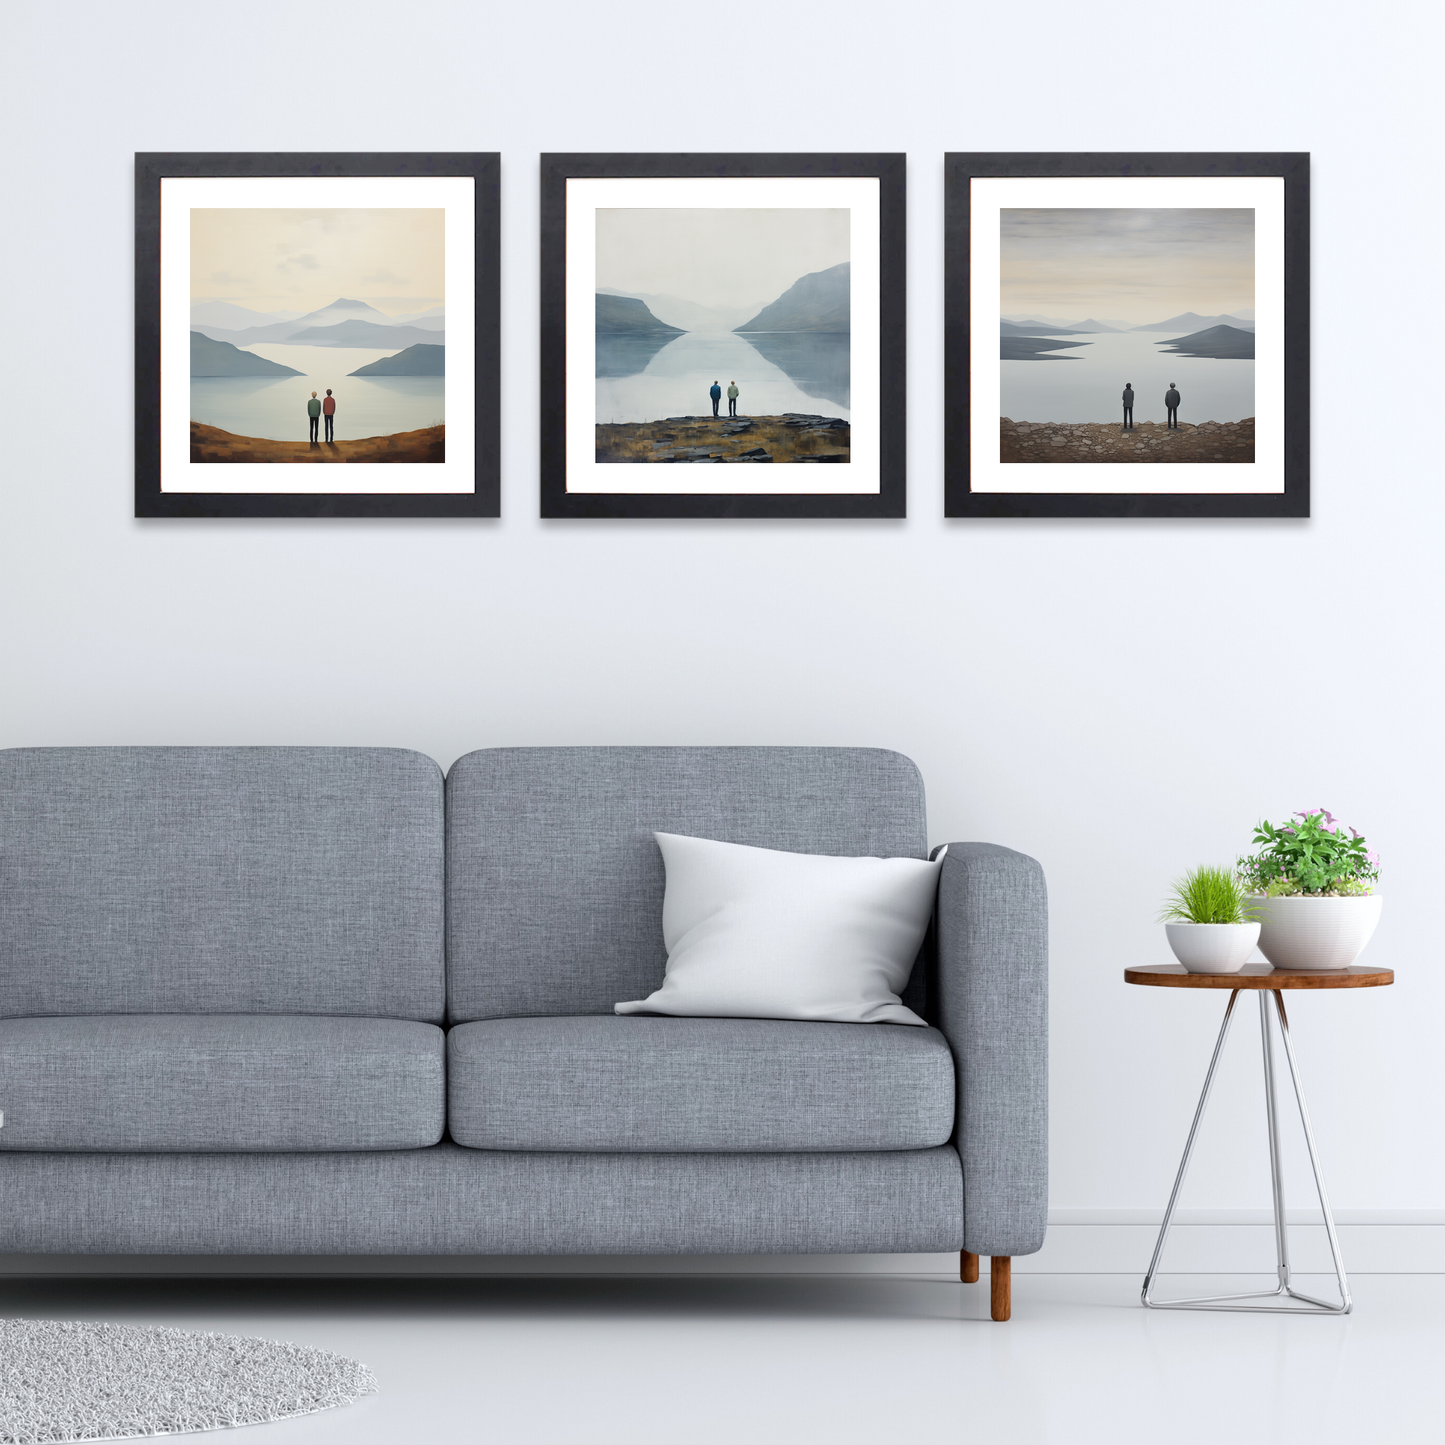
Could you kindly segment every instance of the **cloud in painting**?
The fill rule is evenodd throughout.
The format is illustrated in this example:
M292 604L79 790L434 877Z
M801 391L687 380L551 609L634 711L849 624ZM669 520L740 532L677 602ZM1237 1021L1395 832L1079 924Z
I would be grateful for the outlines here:
M627 293L664 294L711 308L761 307L776 299L803 276L850 260L850 210L841 208L597 208L595 286Z
M444 233L445 211L441 208L348 208L328 209L236 207L232 208L191 208L191 300L204 300L221 284L233 303L261 312L288 310L300 314L320 309L340 298L366 297L378 309L394 315L445 301Z
M1255 226L1253 209L1219 208L1002 209L1000 224L1001 312L1055 315L1073 320L1115 318L1138 326L1186 312L1237 315L1253 307Z

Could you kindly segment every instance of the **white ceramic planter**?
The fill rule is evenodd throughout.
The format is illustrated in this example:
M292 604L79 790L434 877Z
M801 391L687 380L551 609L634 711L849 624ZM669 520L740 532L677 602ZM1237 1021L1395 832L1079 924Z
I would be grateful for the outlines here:
M1378 923L1383 901L1380 893L1354 897L1253 897L1248 901L1257 908L1262 925L1258 947L1274 967L1301 970L1337 970L1349 967L1368 943Z
M1234 924L1205 924L1179 922L1165 924L1167 939L1177 959L1189 973L1224 974L1239 972L1260 939L1260 923Z

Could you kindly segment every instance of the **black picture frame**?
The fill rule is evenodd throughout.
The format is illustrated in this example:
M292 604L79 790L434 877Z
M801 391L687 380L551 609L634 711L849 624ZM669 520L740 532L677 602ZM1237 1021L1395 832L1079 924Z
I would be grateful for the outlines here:
M1310 353L1309 268L1310 158L1308 153L948 153L945 157L945 369L948 403L945 424L945 515L949 517L1308 517L1310 513ZM973 490L971 472L971 182L977 179L1054 177L1111 178L1174 177L1277 177L1283 179L1283 489L1269 492L1010 492Z
M541 517L548 518L897 518L906 516L906 155L900 154L548 154L541 156ZM567 181L576 178L684 178L689 177L869 177L880 182L879 359L880 491L866 494L768 494L569 493L567 483L566 275Z
M140 517L497 517L500 512L500 347L500 153L432 153L136 153L135 213L135 516ZM469 177L474 180L475 474L471 492L424 493L332 492L323 493L189 492L162 489L161 404L161 181L173 177L230 178L327 177Z

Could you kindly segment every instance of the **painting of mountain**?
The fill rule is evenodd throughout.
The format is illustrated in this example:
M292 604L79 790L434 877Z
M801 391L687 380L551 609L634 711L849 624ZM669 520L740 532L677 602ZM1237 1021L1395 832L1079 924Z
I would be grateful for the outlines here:
M1228 326L1243 330L1253 331L1253 322L1231 315L1201 316L1190 311L1163 321L1130 328L1136 331L1195 332L1217 326Z
M443 333L425 330L419 327L380 325L366 320L349 320L338 323L306 327L285 338L285 344L292 345L345 347L405 347L419 343L442 344Z
M1161 355L1173 354L1219 360L1255 360L1255 337L1253 332L1227 325L1218 325L1188 336L1170 338L1160 351Z
M728 331L757 314L763 303L758 301L736 306L705 306L678 296L620 292L599 287L603 294L627 295L646 304L650 312L660 321L685 331Z
M311 209L194 207L189 210L192 461L218 464L249 460L288 462L342 459L357 462L438 461L445 458L445 210L438 208Z
M363 366L348 374L352 376L388 376L439 377L444 375L445 348L441 345L419 343L393 355Z
M847 463L851 456L851 212L844 208L596 208L595 347L597 462L650 463L717 459L788 464L822 460ZM674 448L675 422L719 428L729 445L716 453L705 435Z
M1053 327L1040 324L1022 324L1002 321L1000 325L1001 336L1021 336L1030 337L1080 334L1076 329L1062 326Z
M655 317L646 304L639 299L622 297L615 294L598 292L596 296L596 330L600 333L616 333L676 336L682 334L683 328L668 325Z
M223 342L218 342L197 331L191 331L190 376L195 377L223 377L300 376L301 372Z
M191 307L190 322L194 328L214 327L232 330L240 330L286 322L295 319L301 313L286 311L260 311L219 300L199 302Z
M391 337L381 338L378 332L360 332L357 327L397 328L405 324L405 318L390 316L362 301L339 298L322 308L292 318L241 329L193 322L194 327L217 339L241 346L279 342L309 345L392 345ZM438 330L442 324L439 307L427 327L414 329ZM415 341L416 337L398 337L395 344L405 345ZM340 333L334 328L350 325L350 332ZM329 330L330 336L324 339L318 334Z
M1201 425L1252 428L1256 408L1252 314L1255 291L1255 211L1244 207L1059 207L998 208L999 280L998 464L1093 464L1146 457L1190 463L1253 462L1253 444L1208 445L1192 433ZM1058 317L1084 318L1055 326Z
M1091 343L1057 339L1050 336L1039 337L1003 334L1000 339L1000 358L1005 361L1032 360L1069 360L1078 358L1053 356L1049 353L1065 348L1086 346Z
M851 275L849 262L844 262L826 270L801 277L776 300L764 308L748 322L733 329L738 332L812 332L845 333L850 331Z

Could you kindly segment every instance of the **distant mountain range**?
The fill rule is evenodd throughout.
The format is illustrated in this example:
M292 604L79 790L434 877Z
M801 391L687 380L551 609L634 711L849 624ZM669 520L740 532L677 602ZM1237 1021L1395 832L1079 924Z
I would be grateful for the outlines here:
M1166 342L1159 343L1161 347L1160 355L1176 355L1216 359L1255 359L1255 337L1253 331L1220 324L1191 335L1171 338Z
M760 304L736 307L709 307L671 294L630 293L611 288L598 288L599 294L630 298L642 301L654 317L666 324L687 331L701 331L726 332L758 313Z
M444 376L445 346L436 344L418 343L392 356L381 358L352 372L350 376Z
M1161 322L1132 327L1132 331L1176 331L1193 332L1223 325L1253 332L1254 322L1232 315L1202 316L1190 311Z
M598 333L617 334L650 334L660 336L664 334L682 335L683 328L668 325L653 315L647 304L640 299L599 292L596 296L595 328Z
M408 345L422 340L437 344L444 321L443 307L434 307L409 319L420 323L412 328L401 318L392 318L363 301L341 298L318 311L241 328L198 319L194 313L203 309L208 316L220 314L230 319L232 313L245 311L228 303L202 303L193 309L192 327L210 338L244 347L260 343L391 347ZM364 325L374 329L367 332L340 332L335 329L347 325ZM386 338L376 340L376 332L388 331ZM318 330L330 332L325 338L314 335Z
M1091 318L1082 321L1055 325L1044 322L1017 323L1005 320L1001 321L1001 334L1031 336L1050 335L1115 333L1123 329Z
M444 324L444 306L437 305L420 312L394 315L386 318L388 325L412 325L427 329L440 329Z
M285 375L300 376L301 372L240 349L228 343L217 341L194 329L191 333L191 355L190 376L195 377L281 376Z
M299 317L304 313L289 310L262 312L223 301L211 301L193 304L190 313L190 321L193 327L213 327L239 330L293 320Z
M393 348L421 344L443 344L443 333L410 326L379 325L366 320L349 320L336 324L308 327L293 333L285 344L339 347Z
M749 321L733 329L739 333L772 331L835 333L850 332L851 269L848 261L822 271L805 275Z
M1047 336L1077 334L1077 328L1053 327L1042 323L1026 324L1017 324L1005 321L1001 323L1001 336Z

